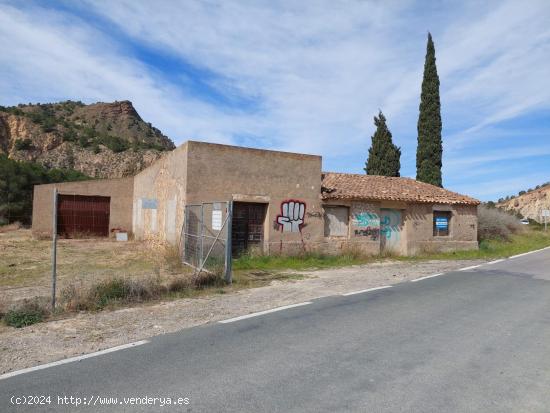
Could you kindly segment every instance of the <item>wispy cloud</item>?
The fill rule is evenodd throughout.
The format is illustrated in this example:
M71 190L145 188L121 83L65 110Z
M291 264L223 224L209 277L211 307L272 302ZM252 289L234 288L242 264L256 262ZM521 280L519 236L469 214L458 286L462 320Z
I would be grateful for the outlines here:
M427 30L434 34L441 84L447 181L472 193L476 184L471 178L458 176L461 169L481 166L493 168L510 153L520 153L526 141L513 142L515 131L502 129L501 124L536 112L544 116L550 108L550 88L544 87L550 68L550 2L534 0L526 4L512 0L481 3L474 1L455 3L340 1L300 2L251 2L95 1L44 6L40 3L3 3L0 9L0 90L3 104L69 98L88 100L132 99L142 115L171 136L177 143L189 138L323 154L327 169L361 172L373 130L372 117L380 108L385 112L396 141L403 149L403 175L414 175L418 106ZM548 137L531 129L530 149L525 149L526 157ZM507 146L496 152L497 131L508 137Z

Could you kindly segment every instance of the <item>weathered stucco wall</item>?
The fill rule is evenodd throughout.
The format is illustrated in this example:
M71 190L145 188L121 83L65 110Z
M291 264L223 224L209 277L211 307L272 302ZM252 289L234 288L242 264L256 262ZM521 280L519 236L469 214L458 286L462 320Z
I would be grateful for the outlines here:
M337 200L327 200L323 202L323 206L338 206L348 208L349 213L348 232L347 236L325 236L322 240L312 247L322 252L330 254L337 254L349 252L358 252L370 255L377 255L380 251L380 207L379 203L363 201Z
M134 177L133 224L133 230L137 239L154 238L174 244L178 242L183 222L184 207L186 200L187 164L188 143L186 143L166 155L148 168Z
M406 247L402 253L412 255L423 252L432 252L456 250L471 249L477 249L477 206L463 205L454 205L410 204L407 209L405 220L405 225L407 233L407 238ZM452 213L449 236L433 236L433 211L448 211Z
M316 156L202 143L190 141L188 147L187 202L194 203L231 200L246 202L262 202L268 204L264 229L264 252L302 252L308 242L318 242L323 240L323 227L324 223L320 204L321 182L321 156ZM280 224L286 201L297 201L303 208L303 222L285 225Z
M399 227L399 234L391 234L398 237L394 252L403 255L412 255L423 252L432 252L469 249L477 249L477 206L419 204L408 204L401 202L384 201L380 202L373 201L325 200L322 205L343 206L348 207L350 212L348 237L325 237L324 241L315 246L324 252L335 254L350 250L360 251L369 254L377 254L384 252L382 239L385 235L380 220L381 210L387 209L399 211L401 215L401 223ZM433 236L433 211L434 211L451 211L450 232L448 236Z
M56 186L60 194L68 194L96 196L106 196L110 197L110 216L109 229L118 228L131 232L132 228L133 177L114 179L102 180L95 180L39 185L34 186L32 229L33 234L40 236L52 236L53 191Z

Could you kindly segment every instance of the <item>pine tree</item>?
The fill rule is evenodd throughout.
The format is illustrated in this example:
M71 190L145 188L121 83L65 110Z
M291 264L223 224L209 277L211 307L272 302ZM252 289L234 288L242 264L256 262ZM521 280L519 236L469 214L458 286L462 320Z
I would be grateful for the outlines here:
M421 93L421 100L419 108L418 130L417 165L417 180L441 187L442 183L441 169L442 167L442 142L441 133L442 127L439 88L440 84L436 66L435 49L431 34L428 32L428 39Z
M385 117L380 110L378 117L374 116L374 123L377 128L375 133L372 137L372 145L369 151L369 156L364 169L368 175L379 175L395 177L400 177L400 159L401 151L392 141L392 136L387 126Z

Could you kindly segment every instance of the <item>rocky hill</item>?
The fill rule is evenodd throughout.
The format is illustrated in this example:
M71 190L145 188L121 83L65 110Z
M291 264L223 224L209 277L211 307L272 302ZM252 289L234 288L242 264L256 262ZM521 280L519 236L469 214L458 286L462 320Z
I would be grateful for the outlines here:
M550 209L550 185L544 185L542 187L522 193L519 195L510 199L502 200L496 204L497 206L510 211L518 212L526 218L530 218L535 220L541 222L540 211L544 209Z
M36 162L48 168L74 169L92 177L105 178L113 178L133 175L148 166L157 159L166 151L174 148L174 143L159 130L143 120L129 101L118 101L111 103L98 103L87 105L80 102L67 101L58 103L19 105L15 107L0 107L0 154L5 153L10 159Z

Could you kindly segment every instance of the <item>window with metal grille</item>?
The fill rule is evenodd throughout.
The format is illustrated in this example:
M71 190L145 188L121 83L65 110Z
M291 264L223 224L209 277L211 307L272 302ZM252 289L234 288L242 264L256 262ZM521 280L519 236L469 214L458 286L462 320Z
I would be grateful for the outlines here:
M451 211L433 211L433 236L449 236L450 232L450 226L452 215Z

